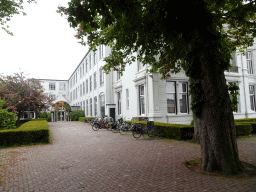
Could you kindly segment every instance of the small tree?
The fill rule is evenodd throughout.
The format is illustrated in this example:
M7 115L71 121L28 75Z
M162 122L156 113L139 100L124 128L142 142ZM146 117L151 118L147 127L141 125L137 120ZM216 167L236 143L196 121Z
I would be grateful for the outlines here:
M78 121L79 119L79 117L85 117L85 112L82 110L76 110L74 111L73 111L70 113L69 114L71 121Z
M33 109L37 114L41 111L48 109L51 104L52 106L52 103L54 99L52 99L45 94L42 86L39 81L40 80L32 79L26 79L26 78L24 72L16 73L15 74L14 76L6 76L0 75L0 95L4 101L4 106L2 107L17 114L18 118L18 125L21 116L24 111Z

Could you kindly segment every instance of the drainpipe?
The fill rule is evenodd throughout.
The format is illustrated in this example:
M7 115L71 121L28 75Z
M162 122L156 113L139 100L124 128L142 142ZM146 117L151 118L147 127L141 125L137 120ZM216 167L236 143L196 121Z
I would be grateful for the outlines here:
M245 84L245 80L243 66L243 62L242 55L241 53L241 58L242 70L243 82L244 90L244 94L245 100L244 98L245 102L245 114L246 118L248 118L247 105L246 97Z

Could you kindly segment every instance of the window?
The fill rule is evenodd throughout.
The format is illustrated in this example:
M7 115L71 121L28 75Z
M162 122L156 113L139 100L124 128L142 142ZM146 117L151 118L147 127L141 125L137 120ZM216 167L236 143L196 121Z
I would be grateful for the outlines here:
M51 94L49 95L50 99L55 99L57 97L53 94Z
M93 58L94 62L94 65L96 65L96 52L93 52L94 60Z
M250 101L251 109L252 111L256 111L255 100L255 89L254 85L249 85L249 91Z
M86 79L86 93L88 93L88 79Z
M99 58L100 60L103 56L103 45L99 45Z
M188 113L188 83L186 82L181 82L179 85L179 95L180 111L182 113Z
M95 71L94 76L94 89L98 88L97 87L97 86L96 73Z
M59 85L59 91L65 91L66 89L66 83L60 82Z
M82 83L80 86L80 97L82 97Z
M86 65L85 68L87 74L88 71L88 60L86 60Z
M233 112L238 112L238 104L237 104ZM228 82L228 86L230 83L232 83L238 86L238 82L232 82ZM230 95L230 91L229 90L230 99L232 99L232 95ZM237 98L239 104L239 95L237 95Z
M84 62L82 65L82 74L84 77L85 72L84 74L85 71L84 70Z
M247 64L248 74L253 74L253 69L252 56L252 52L250 51L246 51L246 58Z
M83 105L82 109L84 112L85 108L85 101L83 101Z
M83 82L83 95L85 95L85 82Z
M100 78L100 86L104 85L104 77L103 68L101 68L100 70L99 68Z
M138 57L137 59L137 63L138 71L140 71L143 67L143 63L142 62L138 60ZM139 54L139 49L137 52L137 57Z
M70 89L72 86L72 79L71 77L70 84Z
M139 88L139 105L140 115L145 114L145 105L144 90L144 85L140 85Z
M75 75L76 79L76 84L77 82L77 71Z
M75 90L73 90L73 100L77 99L75 97Z
M117 93L118 107L118 115L122 114L121 113L121 92L119 92Z
M90 76L89 80L90 78L90 91L92 91L92 76Z
M167 113L172 113L177 114L178 112L183 113L189 113L189 109L188 90L188 84L187 82L183 82L167 81L166 84L167 109ZM176 98L178 97L179 99ZM177 102L178 100L178 104Z
M70 93L70 101L72 101L72 93Z
M76 87L76 97L75 97L77 100L78 96L78 89Z
M91 69L91 55L89 55L89 69Z
M166 82L166 86L167 98L167 112L170 113L176 113L176 94L175 96L176 90L176 82Z
M90 98L90 116L92 116L92 98Z
M49 90L55 90L55 83L49 83Z
M129 91L130 90L126 89L126 108L129 109Z
M121 76L122 75L118 72L120 71L117 71L117 81L120 80Z
M103 117L105 117L105 96L106 95L102 94L99 96L100 100L100 115Z
M97 114L97 96L95 96L94 99L94 115L96 118Z
M89 116L88 111L88 106L89 108L88 102L88 98L86 101L86 115Z

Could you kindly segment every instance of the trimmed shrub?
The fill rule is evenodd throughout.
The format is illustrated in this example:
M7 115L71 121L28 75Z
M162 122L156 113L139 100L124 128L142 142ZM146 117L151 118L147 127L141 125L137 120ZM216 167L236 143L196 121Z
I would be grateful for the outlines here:
M194 127L190 125L176 124L163 123L159 122L154 122L154 127L156 130L160 130L160 132L164 135L161 135L165 138L180 140L184 140L191 139L193 138L194 128ZM142 127L145 127L147 123L148 122L142 121L134 121L133 123L137 124L141 124ZM129 124L131 124L131 121L125 121Z
M79 122L84 122L84 119L87 119L89 121L92 119L97 119L97 117L79 117Z
M238 122L240 123L235 123L236 135L236 137L243 136L247 136L251 133L252 129L252 125L250 123L242 122Z
M49 143L50 141L49 134L49 126L47 121L45 120L33 120L35 121L30 121L22 125L17 129L0 130L0 146L4 146L23 145L28 144L45 143Z
M51 122L51 113L44 112L40 112L39 115L40 120L41 118L45 118L48 122Z
M79 117L85 117L85 112L82 110L74 110L76 111L71 111L73 112L69 113L69 116L71 120L72 121L78 121L79 119Z
M12 112L8 112L8 110L6 109L2 109L4 110L0 110L0 130L11 129L17 128L16 127L16 114L15 114Z

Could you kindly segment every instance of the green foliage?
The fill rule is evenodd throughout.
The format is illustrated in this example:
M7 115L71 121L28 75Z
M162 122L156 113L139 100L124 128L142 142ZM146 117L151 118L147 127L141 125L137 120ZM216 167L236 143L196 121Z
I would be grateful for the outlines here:
M243 136L247 136L251 134L252 128L252 127L250 123L242 122L238 122L240 123L235 123L236 135L236 137Z
M45 118L48 122L51 122L51 113L44 112L40 112L39 115L40 120L41 118Z
M235 123L250 123L252 127L252 131L250 132L255 133L256 133L256 118L246 118L242 119L235 119Z
M1 98L0 96L0 110L3 106L4 102Z
M190 124L192 126L194 126L194 120L192 120Z
M231 107L234 112L235 110L236 112L238 103L238 99L239 91L238 93L239 88L236 84L229 82L228 89L230 96Z
M0 145L1 147L5 146L24 145L28 144L45 143L49 143L50 140L49 135L49 126L46 120L38 120L34 121L30 121L22 125L17 129L0 130Z
M8 34L13 35L12 32L11 32L8 30L9 26L5 24L10 20L10 18L14 15L21 14L26 15L26 13L22 11L23 9L23 5L22 5L24 0L1 0L0 3L0 25L1 25L3 30L5 30ZM35 2L35 0L27 0L28 3Z
M87 119L89 121L92 119L97 119L97 117L79 117L79 122L84 122L84 119Z
M79 119L79 117L85 117L85 112L82 110L74 110L76 111L71 111L73 112L69 113L69 116L71 120L72 121L78 121Z
M7 129L12 129L16 128L16 114L12 113L13 112L8 112L8 110L6 109L2 109L4 110L0 110L0 130Z

